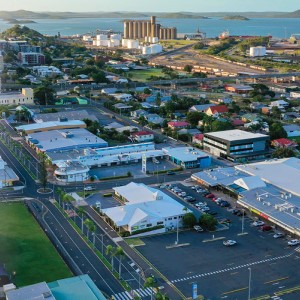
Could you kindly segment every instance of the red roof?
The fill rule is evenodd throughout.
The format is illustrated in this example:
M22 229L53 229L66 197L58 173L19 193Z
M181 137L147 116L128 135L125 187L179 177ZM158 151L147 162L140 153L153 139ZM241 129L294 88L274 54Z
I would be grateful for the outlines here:
M281 146L287 147L290 146L295 145L296 147L297 143L291 140L285 138L282 138L274 140L271 142L279 144Z
M138 132L134 132L130 135L134 136L138 136L149 135L154 134L152 132L148 131L136 131Z
M199 140L203 140L204 136L204 134L197 134L193 136L193 138Z
M244 124L244 122L242 120L238 119L233 119L235 120L231 120L233 121L231 122L233 126L243 126Z
M189 123L184 121L174 121L172 122L168 122L168 126L169 125L173 127L176 127L189 126Z
M214 113L223 113L228 112L228 109L226 105L216 105L218 106L213 106L209 108L207 109L209 109Z

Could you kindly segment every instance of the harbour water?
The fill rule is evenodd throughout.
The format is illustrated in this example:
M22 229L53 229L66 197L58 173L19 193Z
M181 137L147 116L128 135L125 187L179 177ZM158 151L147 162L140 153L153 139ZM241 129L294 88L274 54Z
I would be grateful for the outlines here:
M270 35L274 37L283 38L288 37L294 33L300 33L300 18L292 18L280 19L264 18L250 19L249 21L233 20L224 20L217 18L211 18L207 19L158 19L158 22L163 26L170 27L174 26L177 27L179 33L193 33L199 28L200 31L206 32L207 37L217 37L223 30L228 30L231 35ZM35 23L24 24L28 27L36 30L44 34L51 35L55 35L59 32L63 35L70 35L81 34L90 32L94 32L98 29L104 30L111 29L115 31L123 31L123 19L119 18L73 18L69 19L35 19ZM2 31L13 26L5 21L0 20L0 31Z

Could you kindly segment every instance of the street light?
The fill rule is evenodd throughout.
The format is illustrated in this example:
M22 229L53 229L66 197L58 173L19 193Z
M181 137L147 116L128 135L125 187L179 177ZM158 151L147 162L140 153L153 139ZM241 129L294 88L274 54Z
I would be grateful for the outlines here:
M242 234L244 234L244 219L245 211L246 210L242 209Z
M248 300L252 299L251 298L251 274L252 276L251 272L251 268L248 268L249 272L249 276L248 291Z

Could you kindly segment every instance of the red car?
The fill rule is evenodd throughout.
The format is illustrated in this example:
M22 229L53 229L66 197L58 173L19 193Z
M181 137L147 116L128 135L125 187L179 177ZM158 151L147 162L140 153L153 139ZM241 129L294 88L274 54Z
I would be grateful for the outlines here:
M213 194L209 194L204 197L208 198L214 198L216 196Z
M263 231L269 231L273 229L270 225L264 225L259 228Z

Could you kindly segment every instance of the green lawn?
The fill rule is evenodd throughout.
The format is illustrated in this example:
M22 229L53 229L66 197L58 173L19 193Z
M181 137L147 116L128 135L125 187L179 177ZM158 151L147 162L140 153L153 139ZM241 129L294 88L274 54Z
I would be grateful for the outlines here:
M136 81L147 81L147 79L151 76L164 76L166 75L161 72L161 69L155 68L149 68L151 69L143 70L134 70L129 72L130 75L131 73L131 80Z
M11 275L15 270L16 274L12 281L18 286L22 286L44 281L48 282L72 276L71 272L34 218L23 204L18 203L12 204L0 204L0 263L6 265L6 269Z

